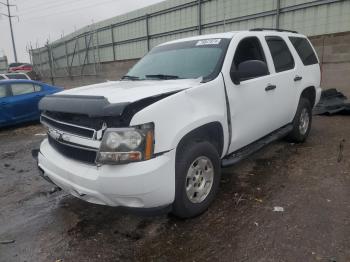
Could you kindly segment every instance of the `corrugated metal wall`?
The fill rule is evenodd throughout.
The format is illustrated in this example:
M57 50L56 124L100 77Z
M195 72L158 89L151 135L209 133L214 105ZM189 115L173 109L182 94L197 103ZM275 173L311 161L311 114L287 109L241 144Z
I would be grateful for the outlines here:
M104 62L140 58L151 48L163 42L171 40L195 35L237 30L244 30L259 27L276 27L277 20L280 28L296 30L309 36L350 31L350 0L320 0L316 1L306 0L178 0L169 0L127 14L109 19L81 29L49 45L31 51L33 63L39 72L51 70L61 69L61 72L71 74L70 68L81 65Z

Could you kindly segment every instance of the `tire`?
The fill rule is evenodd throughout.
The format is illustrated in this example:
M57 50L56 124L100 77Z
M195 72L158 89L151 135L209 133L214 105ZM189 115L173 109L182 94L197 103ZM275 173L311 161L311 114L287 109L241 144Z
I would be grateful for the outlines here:
M193 143L180 147L177 153L175 171L175 200L172 209L172 213L176 216L182 218L188 218L198 216L206 210L214 199L219 188L221 173L220 157L215 147L210 142L199 142L197 143ZM212 173L212 180L210 178Z
M296 114L293 120L293 128L291 132L287 135L287 140L290 142L300 143L304 142L307 138L309 134L311 128L312 120L312 108L309 100L301 97Z

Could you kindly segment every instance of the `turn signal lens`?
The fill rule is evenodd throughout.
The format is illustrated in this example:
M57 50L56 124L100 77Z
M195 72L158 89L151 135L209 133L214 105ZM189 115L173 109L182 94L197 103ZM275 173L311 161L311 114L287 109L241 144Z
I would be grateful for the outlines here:
M153 152L153 146L154 142L153 131L148 131L146 135L146 139L145 154L145 160L148 160L152 158Z

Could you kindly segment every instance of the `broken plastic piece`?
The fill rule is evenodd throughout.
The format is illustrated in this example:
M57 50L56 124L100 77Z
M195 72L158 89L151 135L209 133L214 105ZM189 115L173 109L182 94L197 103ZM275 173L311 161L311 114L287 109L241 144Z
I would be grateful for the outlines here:
M283 207L275 206L273 210L275 212L284 212L284 208Z

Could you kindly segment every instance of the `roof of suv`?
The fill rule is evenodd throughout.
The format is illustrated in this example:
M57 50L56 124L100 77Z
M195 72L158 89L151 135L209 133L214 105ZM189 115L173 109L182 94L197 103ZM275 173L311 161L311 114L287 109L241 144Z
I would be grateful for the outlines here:
M221 33L202 35L201 35L185 38L175 40L160 44L159 46L170 44L178 43L186 41L193 41L206 39L225 38L230 39L234 37L235 35L239 34L243 34L250 33L256 35L264 35L273 33L275 35L296 35L304 37L306 37L296 32L291 31L287 31L270 29L257 29L255 30L248 30L236 31Z

